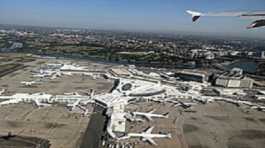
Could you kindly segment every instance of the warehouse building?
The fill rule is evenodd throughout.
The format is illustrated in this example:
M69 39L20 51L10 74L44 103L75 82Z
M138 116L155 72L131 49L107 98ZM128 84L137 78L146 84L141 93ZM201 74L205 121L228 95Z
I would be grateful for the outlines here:
M208 81L208 77L209 77L208 73L204 71L200 71L196 70L197 71L191 70L183 70L181 71L177 71L175 74L176 77L181 80L186 81L194 81L203 83Z
M131 76L131 74L127 69L123 68L111 68L110 71L111 74L115 76L123 77L127 77Z
M215 85L227 88L252 88L254 80L250 78L245 77L243 74L243 70L238 68L234 68L229 72L227 72L221 75L217 76L216 80L215 81Z

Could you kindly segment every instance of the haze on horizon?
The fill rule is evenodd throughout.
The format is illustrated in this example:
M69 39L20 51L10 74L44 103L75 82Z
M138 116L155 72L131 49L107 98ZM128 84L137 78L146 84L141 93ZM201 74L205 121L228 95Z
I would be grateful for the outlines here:
M265 0L224 0L220 1L206 0L135 0L54 0L28 0L24 1L18 0L1 0L0 5L0 24L7 24L28 25L39 26L62 27L84 28L93 29L122 30L134 31L157 32L173 33L180 32L213 34L222 35L241 36L265 38L265 27L249 30L245 27L250 24L252 20L232 17L203 18L196 24L192 23L189 15L184 12L188 9L202 11L246 11L265 10Z

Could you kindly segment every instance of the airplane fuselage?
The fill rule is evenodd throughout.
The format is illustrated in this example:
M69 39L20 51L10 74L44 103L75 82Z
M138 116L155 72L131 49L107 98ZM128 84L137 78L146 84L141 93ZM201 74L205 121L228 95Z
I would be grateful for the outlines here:
M158 114L145 113L137 112L132 113L137 116L147 116L153 118L151 117L160 118L167 118L167 116Z
M138 133L129 133L128 136L130 137L134 137L138 138L136 137L145 138L169 138L170 136L166 134L152 134Z

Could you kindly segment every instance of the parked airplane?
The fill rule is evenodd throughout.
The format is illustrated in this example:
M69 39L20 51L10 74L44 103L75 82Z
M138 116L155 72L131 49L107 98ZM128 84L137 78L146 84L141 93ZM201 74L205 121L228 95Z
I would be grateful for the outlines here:
M157 143L152 139L155 138L172 138L171 135L172 134L152 134L152 132L154 128L154 126L153 126L149 128L145 131L141 133L128 133L127 137L132 138L141 138L142 141L149 142L150 144L157 145Z
M192 15L192 21L194 22L200 18L202 16L215 16L213 17L220 16L230 16L246 18L255 18L255 21L253 22L248 26L247 25L247 29L250 29L265 26L265 11L261 11L245 12L227 12L211 13L204 13L188 10L187 9L187 13Z
M20 83L26 86L31 86L36 83L38 82L35 81L23 81Z
M151 111L146 113L142 112L132 112L132 114L134 117L138 116L142 116L146 118L148 121L152 121L152 118L168 118L168 113L164 114L154 114L155 110L153 110Z

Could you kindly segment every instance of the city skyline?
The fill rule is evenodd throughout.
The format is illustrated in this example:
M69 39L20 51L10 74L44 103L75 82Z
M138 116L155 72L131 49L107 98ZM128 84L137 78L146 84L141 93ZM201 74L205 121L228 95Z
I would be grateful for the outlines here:
M39 0L17 1L19 0L3 0L0 4L0 20L1 24L31 25L36 26L61 27L96 29L115 30L137 31L154 32L176 33L179 32L198 33L222 35L238 36L259 37L264 38L265 29L263 28L248 30L245 28L252 20L231 17L205 18L196 23L192 23L189 15L184 12L188 9L203 11L247 11L262 10L265 3L263 0L251 0L253 1L238 0L228 1L230 0L216 1L207 0L201 1L183 0L179 1L173 0L146 0L142 1L138 0L133 1L127 0L118 0L114 1L106 0L91 0L87 1L81 0L71 1L53 0L55 1L48 0L44 2Z

